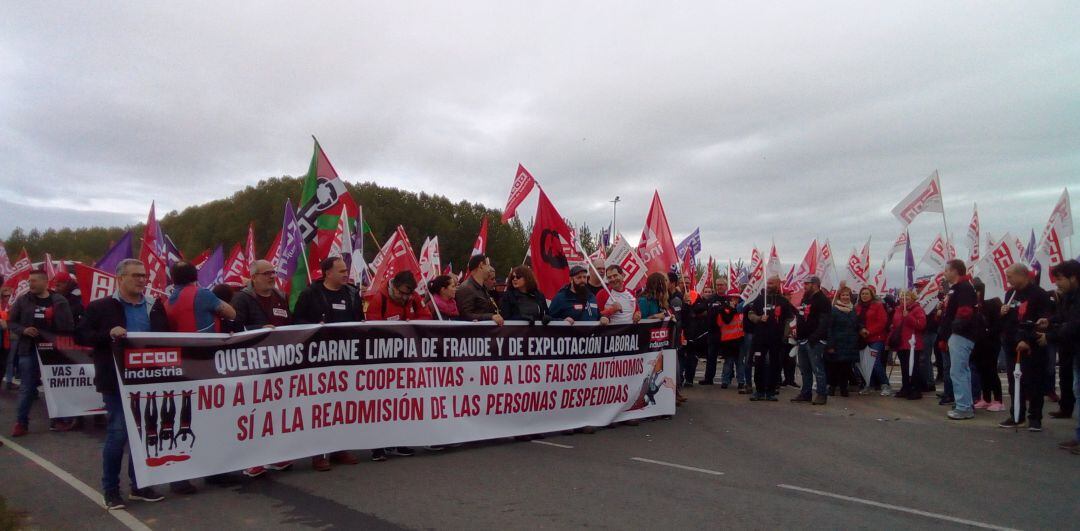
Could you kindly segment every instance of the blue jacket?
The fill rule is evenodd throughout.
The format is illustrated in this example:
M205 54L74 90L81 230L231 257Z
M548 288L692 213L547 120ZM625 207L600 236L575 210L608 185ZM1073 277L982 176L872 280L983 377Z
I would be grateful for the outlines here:
M569 317L576 321L599 321L600 315L597 300L592 291L586 288L586 300L584 304L580 303L577 295L573 292L568 284L559 290L549 304L548 313L553 320L561 320Z

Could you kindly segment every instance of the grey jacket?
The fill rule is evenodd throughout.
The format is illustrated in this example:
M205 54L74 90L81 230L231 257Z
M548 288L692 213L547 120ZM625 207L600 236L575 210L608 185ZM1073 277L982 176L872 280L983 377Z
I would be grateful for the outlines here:
M17 299L10 309L8 325L13 338L17 338L16 351L17 355L29 355L33 353L39 339L22 335L25 328L33 326L36 306L32 298L36 296L31 293L27 293ZM64 296L50 291L49 293L52 300L53 320L50 332L71 333L74 329L74 325L71 310L68 302Z

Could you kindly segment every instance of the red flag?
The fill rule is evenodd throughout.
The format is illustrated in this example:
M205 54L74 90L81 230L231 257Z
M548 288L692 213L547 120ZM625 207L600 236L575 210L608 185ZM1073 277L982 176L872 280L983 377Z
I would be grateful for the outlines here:
M396 230L383 245L380 251L370 263L374 271L367 295L379 292L397 273L407 270L412 272L418 284L422 278L420 267L412 248L407 235L403 227L399 225Z
M690 278L690 285L692 290L696 285L696 269L693 257L693 253L689 252L685 252L683 257L682 264L683 276Z
M116 289L116 279L114 275L96 268L80 263L76 263L75 268L76 277L84 306L88 306L92 301L111 296Z
M56 265L53 261L50 253L46 253L43 264L46 275L48 281L51 281L58 271L58 269Z
M243 286L248 278L245 273L243 265L246 261L243 250L238 242L233 247L227 260L226 260L222 275L222 282L226 284L237 286Z
M532 259L533 270L536 277L539 291L550 300L558 291L569 282L569 267L568 258L564 251L564 244L572 241L571 231L543 191L541 189L529 249Z
M762 258L761 253L755 248L752 253L750 267L748 273L747 283L741 293L742 300L753 300L757 295L757 293L762 291L766 285L766 279L765 262Z
M163 252L164 244L161 231L155 216L155 204L152 202L146 225L144 229L139 258L145 266L148 276L148 286L152 289L159 291L164 291L167 284L166 257Z
M638 245L638 253L645 264L648 273L659 272L667 275L679 261L674 242L662 203L657 192L654 191L653 199L643 232Z
M516 213L516 209L531 191L536 182L533 177L520 163L517 172L511 188L507 204L504 210L501 221L506 224Z
M792 280L794 286L800 286L810 277L816 274L819 255L818 242L814 239L807 251L802 262L798 267Z
M210 256L213 250L210 249L206 249L198 255L189 262L197 268L195 269L201 269L202 266Z
M473 256L486 253L486 245L488 238L488 221L486 215L482 219L482 224L470 255L470 259Z

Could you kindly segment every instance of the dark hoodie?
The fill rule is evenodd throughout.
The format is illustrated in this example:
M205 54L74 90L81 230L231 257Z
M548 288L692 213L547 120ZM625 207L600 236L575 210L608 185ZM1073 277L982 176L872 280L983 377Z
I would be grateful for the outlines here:
M942 315L938 333L938 341L948 341L952 333L973 341L977 338L974 319L977 302L977 295L971 281L971 276L962 276L954 285L950 286L945 302L945 309Z
M294 310L294 319L297 324L308 324L365 321L363 306L356 288L350 285L343 285L338 291L332 291L326 288L322 279L314 282L299 295Z

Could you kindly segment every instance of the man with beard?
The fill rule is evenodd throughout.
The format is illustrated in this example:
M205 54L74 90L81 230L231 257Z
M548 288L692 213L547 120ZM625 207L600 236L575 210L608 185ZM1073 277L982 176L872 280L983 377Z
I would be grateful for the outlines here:
M548 314L553 320L562 319L571 324L580 321L586 322L593 321L598 321L602 324L608 324L608 318L600 315L599 308L596 298L588 284L589 276L588 270L580 265L576 265L570 269L570 283L559 290L549 305Z
M791 349L786 340L790 323L795 316L795 308L780 292L781 279L774 275L767 279L766 293L760 294L746 307L746 319L753 324L753 338L751 348L754 371L754 394L750 397L750 401L776 401L782 368L782 357Z
M800 394L791 400L794 402L811 402L815 405L825 405L827 401L827 388L825 378L824 350L828 338L829 322L832 306L829 300L821 290L819 277L812 276L804 284L804 294L797 322L798 363L802 379L802 386ZM816 381L816 395L811 398Z

